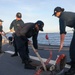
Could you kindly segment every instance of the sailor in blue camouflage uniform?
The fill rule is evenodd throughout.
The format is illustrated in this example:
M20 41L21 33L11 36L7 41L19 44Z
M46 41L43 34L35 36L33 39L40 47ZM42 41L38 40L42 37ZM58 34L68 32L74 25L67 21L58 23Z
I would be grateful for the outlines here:
M66 33L66 26L71 27L69 28L74 28L73 36L71 42L69 52L70 57L71 61L71 67L66 73L65 71L65 75L74 75L75 73L75 13L71 12L64 11L64 8L58 7L57 6L54 10L54 14L53 15L59 18L59 22L60 36L60 47L59 51L61 51L63 47L65 37Z
M2 48L2 35L3 29L2 22L3 22L0 18L0 53L3 53Z
M18 51L16 43L17 44L16 40L17 42L17 35L15 34L17 29L19 28L19 26L23 27L24 23L24 21L22 19L22 15L19 11L16 15L16 19L14 19L10 25L10 30L12 33L14 28L14 32L12 37L14 37L13 45L14 47L15 53L11 55L12 57L17 56L18 56Z

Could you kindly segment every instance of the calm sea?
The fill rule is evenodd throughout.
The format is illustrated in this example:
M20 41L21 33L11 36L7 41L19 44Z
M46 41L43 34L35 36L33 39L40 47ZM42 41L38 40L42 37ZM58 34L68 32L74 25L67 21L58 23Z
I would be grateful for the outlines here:
M38 36L38 43L45 44L58 45L60 45L60 34L58 33L48 33L48 36L49 40L48 40L45 38L46 34L47 33L40 33ZM64 41L64 46L69 46L73 35L73 33L67 33Z
M47 33L39 33L38 35L38 39L37 39L39 44L45 44L49 45L47 44L55 45L59 45L60 43L60 34L58 33L48 33L48 36L49 40L48 40L45 38L46 34ZM72 38L73 33L67 33L64 41L64 46L69 46ZM8 37L12 35L10 33L6 35L8 36ZM31 41L31 38L30 39Z

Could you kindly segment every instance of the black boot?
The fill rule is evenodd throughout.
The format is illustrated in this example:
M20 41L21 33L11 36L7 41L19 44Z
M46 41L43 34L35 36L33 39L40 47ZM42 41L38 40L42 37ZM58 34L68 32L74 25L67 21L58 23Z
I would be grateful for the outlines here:
M2 53L6 53L4 51L0 50L0 54Z
M75 62L71 62L71 67L66 73L65 71L65 75L74 75L75 73Z
M66 73L65 71L65 75L74 75L75 73L75 69L74 68L70 68Z
M29 58L28 62L31 63L33 61Z
M30 63L33 61L30 59L27 61ZM24 64L26 62L22 60L22 64Z
M70 62L66 62L66 64L71 65L72 64L71 61Z
M16 53L12 54L11 57L14 57L19 55Z
M28 61L24 63L26 64L25 65L24 68L27 69L34 69L35 71L36 67L36 66L31 65Z

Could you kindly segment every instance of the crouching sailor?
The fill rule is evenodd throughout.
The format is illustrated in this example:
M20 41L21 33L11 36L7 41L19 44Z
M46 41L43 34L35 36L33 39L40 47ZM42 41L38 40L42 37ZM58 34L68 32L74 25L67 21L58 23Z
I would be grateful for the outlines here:
M18 36L17 41L17 46L20 56L22 60L22 62L26 65L24 67L27 69L36 69L36 67L31 65L30 62L31 62L29 56L28 42L29 42L28 38L32 37L33 43L35 49L38 49L37 39L39 31L43 31L44 23L43 22L39 20L40 21L38 21L35 23L29 22L31 23L26 23L25 22L24 27L21 28L20 26L20 29L16 31L16 35Z
M71 41L70 48L69 50L71 62L72 64L71 63L71 67L66 73L65 71L65 75L71 75L75 74L75 13L71 12L67 12L65 11L64 13L64 8L58 7L57 6L54 10L54 14L53 15L59 18L59 22L60 32L60 47L59 51L62 50L65 37L66 33L66 26L71 27L69 28L74 28L73 37Z

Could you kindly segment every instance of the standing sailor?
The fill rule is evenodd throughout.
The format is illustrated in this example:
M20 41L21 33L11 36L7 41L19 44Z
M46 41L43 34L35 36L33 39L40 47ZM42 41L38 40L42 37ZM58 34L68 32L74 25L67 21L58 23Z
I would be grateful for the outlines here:
M13 43L15 50L15 52L12 56L11 54L12 57L17 56L18 56L18 50L16 44L17 44L16 40L17 42L17 35L15 34L17 29L19 28L19 26L23 27L24 23L22 19L21 20L22 16L22 15L19 11L16 15L16 19L12 21L11 25L10 26L10 31L13 32L13 27L14 29L14 35L13 33L14 39Z
M0 18L0 53L3 53L2 48L2 35L6 35L4 34L3 33L3 29L2 22L3 22Z

